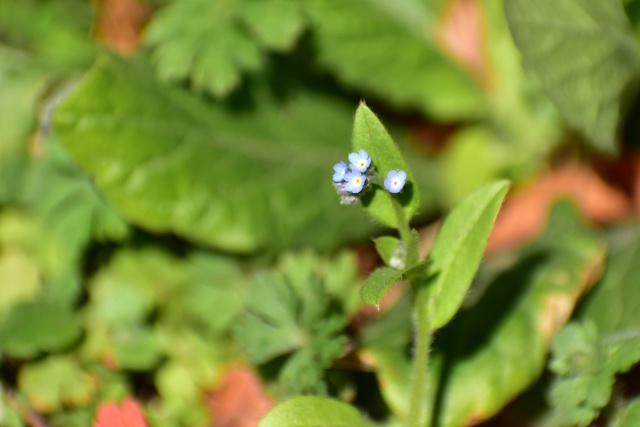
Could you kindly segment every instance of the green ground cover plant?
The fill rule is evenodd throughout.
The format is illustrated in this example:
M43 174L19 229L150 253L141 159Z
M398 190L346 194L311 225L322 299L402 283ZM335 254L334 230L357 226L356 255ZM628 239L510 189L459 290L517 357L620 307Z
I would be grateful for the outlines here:
M100 31L115 0L0 0L0 427L224 426L297 427L459 427L479 424L548 427L633 427L640 423L637 372L640 359L640 224L630 213L604 224L590 221L575 201L559 200L548 207L544 228L526 243L487 253L487 242L509 197L559 161L594 164L632 157L636 143L640 57L640 2L633 0L397 0L121 0L126 10L145 10L134 53L118 55ZM230 415L218 404L229 371L249 372L258 394ZM467 7L467 24L480 22L473 40L478 64L446 41L458 8ZM265 408L248 421L239 416L263 404ZM424 128L445 137L417 137ZM638 191L631 178L626 193Z

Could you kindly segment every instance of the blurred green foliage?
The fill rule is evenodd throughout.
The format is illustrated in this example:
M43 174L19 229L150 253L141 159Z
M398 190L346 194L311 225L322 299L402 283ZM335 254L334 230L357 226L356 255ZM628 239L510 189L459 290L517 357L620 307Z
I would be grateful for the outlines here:
M319 418L335 412L335 421L367 426L373 423L337 400L355 403L382 425L400 425L407 416L411 345L410 300L402 296L391 309L370 320L361 309L357 261L345 248L366 242L396 222L396 210L381 197L366 206L379 222L371 222L363 209L340 206L330 181L331 165L343 159L351 147L364 148L388 169L408 167L414 196L403 205L407 216L417 212L417 223L445 212L478 187L500 177L519 183L540 171L567 140L580 140L579 149L595 157L619 153L621 129L632 124L626 113L638 101L640 1L567 0L563 1L491 0L475 3L482 25L478 41L482 62L476 69L443 43L454 0L166 0L145 4L152 11L136 55L120 58L97 43L98 3L80 0L0 0L0 426L22 427L34 413L53 427L88 426L101 402L137 395L152 426L208 426L216 417L207 401L230 365L245 363L260 373L266 392L279 400L305 393L328 397L296 397L262 424L287 425L281 414L318 408ZM472 202L461 218L454 213L430 261L457 277L436 283L432 292L441 296L439 327L448 323L434 338L432 375L440 384L434 393L436 426L453 427L478 422L494 415L541 377L550 350L548 404L536 411L535 426L587 426L598 416L609 426L632 427L640 412L637 398L616 387L616 375L631 370L640 359L637 223L602 232L591 228L566 203L551 212L547 232L526 248L483 262L468 294L467 290L506 186L502 183L486 204ZM389 269L371 276L376 304L398 278L425 266L405 257L418 251L389 236L375 241ZM418 126L449 129L451 134L442 148L420 146L414 132ZM390 134L369 116L352 117L362 98L380 114ZM471 212L485 212L474 221L487 227L471 244L464 231ZM596 283L601 269L605 273L563 328L580 296Z

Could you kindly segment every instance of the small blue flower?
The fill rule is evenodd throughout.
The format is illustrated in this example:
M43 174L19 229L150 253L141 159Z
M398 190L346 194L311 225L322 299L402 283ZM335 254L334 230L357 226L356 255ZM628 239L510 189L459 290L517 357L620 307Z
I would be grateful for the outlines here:
M392 193L399 193L403 188L406 182L406 177L407 177L405 172L401 170L392 170L388 172L387 177L384 182L385 188Z
M348 158L351 164L350 166L353 171L364 173L367 170L371 163L371 159L365 150L361 149L358 153L353 153L349 154Z
M351 172L346 174L345 179L344 189L351 193L359 193L362 189L366 181L366 177L359 172Z
M335 172L333 176L333 182L341 182L345 180L345 177L348 171L348 170L347 166L345 162L340 162L336 164L335 164L333 168Z

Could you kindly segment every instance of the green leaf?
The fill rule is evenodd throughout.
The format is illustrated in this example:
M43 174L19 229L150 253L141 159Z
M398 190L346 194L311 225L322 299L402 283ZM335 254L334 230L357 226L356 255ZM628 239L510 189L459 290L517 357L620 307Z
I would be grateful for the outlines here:
M522 251L515 264L501 268L487 284L478 283L478 288L473 290L466 307L448 327L440 342L436 341L437 353L441 352L445 362L443 369L445 389L441 397L442 405L440 422L443 427L452 427L480 421L493 415L538 378L546 363L547 352L553 336L569 317L578 297L592 285L603 266L605 243L586 228L571 205L559 204L553 208L547 229L542 237Z
M375 246L378 253L386 265L395 268L402 268L406 261L406 244L402 243L398 238L390 236L384 236L374 239Z
M23 422L18 411L13 407L13 402L9 401L5 395L4 391L0 386L0 408L2 408L2 411L0 411L0 425L7 427L24 427L26 426Z
M185 265L162 250L149 248L141 250L126 249L119 252L114 256L109 265L99 271L92 281L89 291L89 303L85 310L87 323L100 325L109 328L128 327L133 324L141 322L148 316L157 304L158 295L170 293L172 287L178 286L186 281Z
M635 399L628 404L622 415L612 427L632 427L640 425L640 399Z
M283 50L290 49L306 24L297 2L290 0L268 0L264 1L242 0L224 0L213 3L207 0L181 0L171 2L158 12L146 32L146 40L154 47L154 57L160 78L171 80L180 80L188 78L195 89L203 89L219 97L225 96L240 84L243 73L260 69L263 61L262 47Z
M61 350L70 345L80 337L82 331L79 321L73 313L56 305L47 302L37 301L14 306L12 310L7 314L0 328L0 342L5 353L17 358L31 358L36 356L41 352Z
M155 232L170 232L228 250L251 251L267 247L281 249L292 245L334 248L340 243L369 235L375 228L360 210L341 207L330 180L331 166L344 155L344 148L351 129L350 108L336 101L319 95L297 92L293 98L281 101L262 96L251 111L218 104L208 104L184 90L159 85L149 75L149 70L142 60L126 61L106 56L101 58L75 90L56 109L53 120L56 133L74 160L93 177L97 186L105 196L129 221Z
M394 207L394 199L398 201L403 208L407 220L411 219L419 204L419 197L418 188L414 179L399 150L383 125L372 111L362 101L356 112L354 121L352 141L353 147L356 152L363 148L372 159L372 164L380 178L384 180L390 170L402 170L406 172L407 178L405 186L399 194L393 195L380 185L374 187L373 191L364 195L362 199L363 205L372 217L384 224L396 228L400 227L398 216Z
M19 303L36 299L41 292L41 284L39 278L39 270L32 260L19 251L3 249L0 253L0 323L6 313Z
M351 406L333 399L313 396L302 396L293 398L281 403L271 410L259 423L258 427L315 427L319 426L328 427L374 427L375 425L359 413L357 409Z
M64 406L74 407L88 405L98 389L98 384L95 378L86 373L77 363L67 356L52 356L42 361L26 365L20 370L18 381L20 389L26 396L32 408L40 412L48 413L60 410Z
M277 373L279 388L284 395L306 393L322 394L326 392L323 380L324 372L334 360L344 355L345 341L342 331L346 323L346 317L325 290L322 277L313 271L313 263L305 266L304 254L301 261L294 271L286 270L296 265L290 261L285 262L280 273L263 273L255 276L250 284L249 293L246 298L248 312L238 320L234 333L237 341L251 363L262 365L279 358L284 361Z
M543 86L548 95L571 125L582 132L594 147L602 151L612 153L617 150L616 138L625 92L640 71L640 58L638 46L630 31L628 21L621 1L577 0L562 1L546 0L534 2L526 0L506 0L506 12L512 33L523 56L525 67Z
M121 369L136 370L149 370L155 367L158 363L162 355L160 346L156 337L153 331L145 328L133 329L134 328L124 329L125 328L112 332L112 339L108 346L113 350L114 359L113 363Z
M492 227L509 186L508 181L495 181L479 188L464 199L449 215L444 222L435 240L429 256L432 263L429 272L429 301L431 313L431 325L433 329L440 328L451 320L460 307L479 266Z
M621 227L610 234L610 251L607 261L607 269L601 282L580 308L575 322L568 325L558 334L554 342L551 369L557 374L550 394L556 417L563 422L581 426L589 425L611 398L616 374L627 371L640 360L640 321L637 315L640 303L637 287L637 278L640 272L637 260L640 255L640 228L636 225Z
M345 84L367 92L401 108L415 108L441 121L449 121L482 114L483 103L473 79L448 59L436 48L435 39L436 26L432 25L434 20L425 6L425 2L413 1L395 2L392 7L384 1L368 0L350 1L328 0L308 0L304 2L312 21L312 29L320 60Z
M381 267L376 270L369 276L361 287L360 294L363 301L367 304L374 305L378 305L391 287L395 283L402 278L416 274L421 277L425 277L427 269L430 265L430 260L426 260L408 268L400 269L389 267Z

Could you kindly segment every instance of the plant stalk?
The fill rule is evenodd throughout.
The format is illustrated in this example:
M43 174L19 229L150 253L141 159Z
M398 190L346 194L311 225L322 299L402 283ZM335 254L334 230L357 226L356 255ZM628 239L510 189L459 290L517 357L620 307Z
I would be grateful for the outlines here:
M412 280L412 290L414 293L414 327L415 335L410 399L409 422L409 427L430 427L432 419L432 393L429 375L429 367L430 345L432 331L430 325L427 288L423 279Z

